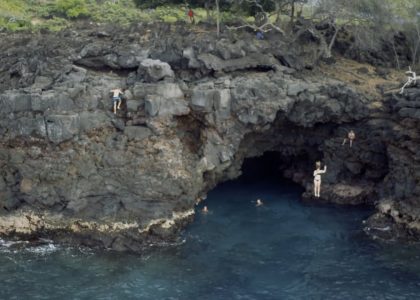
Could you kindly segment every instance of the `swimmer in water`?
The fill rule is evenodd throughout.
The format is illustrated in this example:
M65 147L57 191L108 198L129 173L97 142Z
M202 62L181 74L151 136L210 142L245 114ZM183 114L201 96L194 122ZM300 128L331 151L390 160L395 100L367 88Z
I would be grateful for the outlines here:
M198 197L195 202L195 205L197 205L202 202L202 198L200 197Z
M262 206L263 204L263 202L259 199L257 199L256 203L256 207Z
M209 211L207 207L208 206L204 206L202 210L202 213L207 214Z

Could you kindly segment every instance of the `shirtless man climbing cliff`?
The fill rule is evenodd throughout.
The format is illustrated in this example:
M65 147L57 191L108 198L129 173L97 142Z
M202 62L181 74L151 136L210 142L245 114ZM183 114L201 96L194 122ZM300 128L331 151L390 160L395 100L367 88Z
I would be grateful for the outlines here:
M121 96L123 93L123 91L119 88L111 90L111 93L113 93L112 99L113 103L113 111L115 115L116 113L117 108L119 110L121 106Z

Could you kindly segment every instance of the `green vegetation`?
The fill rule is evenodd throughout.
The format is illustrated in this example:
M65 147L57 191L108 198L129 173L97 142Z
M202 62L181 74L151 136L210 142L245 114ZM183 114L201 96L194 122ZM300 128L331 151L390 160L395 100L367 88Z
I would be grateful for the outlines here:
M69 18L75 18L89 16L88 6L87 5L86 1L82 0L57 0L57 2L52 7L51 13L56 13L65 16Z
M150 1L140 1L148 4L138 8L133 0L0 0L0 29L4 29L8 31L20 31L24 30L35 31L42 29L47 29L51 31L58 31L80 20L89 20L98 23L111 23L126 26L134 22L144 22L157 21L170 22L187 21L187 7L183 4L176 4L165 1L156 2ZM207 20L215 15L212 10L207 10L203 7L195 7L194 10L196 22ZM221 20L227 22L235 19L234 14L229 11L224 11L221 15Z
M333 30L326 37L321 34L317 36L325 46L324 56L329 58L338 33L344 28L351 33L359 47L376 52L383 39L394 41L394 36L400 32L404 32L407 44L411 52L410 56L414 65L420 61L420 1L416 0L191 0L187 1L183 0L0 0L0 30L15 31L29 30L34 31L45 29L52 31L57 31L80 21L88 21L98 23L110 23L126 26L134 22L149 22L153 21L174 22L182 21L187 22L187 9L191 6L194 10L196 24L205 21L217 24L218 32L221 24L237 24L232 30L246 27L255 30L280 32L285 35L296 37L302 32L296 29L301 26L300 22L304 19L306 26L312 26L311 30L316 33L315 22ZM395 54L397 46L393 45ZM399 65L398 58L395 65Z

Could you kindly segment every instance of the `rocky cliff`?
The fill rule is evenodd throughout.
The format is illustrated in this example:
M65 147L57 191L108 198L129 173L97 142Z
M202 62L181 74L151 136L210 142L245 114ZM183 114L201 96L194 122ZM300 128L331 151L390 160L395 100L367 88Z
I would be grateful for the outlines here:
M246 33L227 33L218 39L204 28L186 28L175 25L138 25L127 29L104 27L64 31L57 34L3 36L0 48L0 166L0 233L10 236L50 237L55 240L123 251L138 251L150 245L176 239L177 232L193 218L196 199L221 182L240 176L243 159L272 151L278 153L281 173L306 187L305 199L311 200L313 165L318 159L329 166L323 182L322 200L345 204L372 204L378 210L367 222L365 231L373 236L390 239L418 237L420 212L420 88L409 88L404 95L390 93L380 97L360 91L355 85L319 74L315 59L320 46L310 37L289 43L280 36L261 41ZM112 112L110 90L117 87L125 88L123 107L115 116ZM357 133L354 147L342 146L343 138L351 128Z

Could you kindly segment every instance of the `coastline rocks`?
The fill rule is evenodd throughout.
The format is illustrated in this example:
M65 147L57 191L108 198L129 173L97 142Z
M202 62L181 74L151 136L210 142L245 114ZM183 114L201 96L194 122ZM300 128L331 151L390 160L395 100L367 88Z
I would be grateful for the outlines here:
M0 137L0 232L4 235L27 235L53 238L59 241L124 251L140 251L149 245L176 240L178 232L193 218L195 200L223 181L239 177L244 159L261 155L268 151L276 153L280 172L305 187L304 197L311 201L313 163L321 159L329 168L323 179L322 200L343 204L367 204L384 203L366 224L367 228L385 228L374 223L398 224L381 236L395 238L398 230L414 237L418 231L417 222L420 218L419 191L420 141L417 96L420 90L411 86L405 95L391 95L379 100L363 94L343 82L319 76L316 71L301 73L296 66L311 64L311 54L303 57L293 56L293 51L273 41L258 42L245 33L243 38L247 43L191 33L157 39L153 42L141 38L142 28L136 28L129 39L124 37L115 44L112 30L99 38L89 29L82 29L77 37L47 35L42 38L22 35L8 37L0 50L0 63L11 72L0 72ZM117 87L124 88L123 104L117 114L113 114L110 90ZM349 129L356 131L357 137L352 147L341 144ZM24 39L40 41L31 47L21 47ZM283 66L282 55L289 58L288 66ZM158 36L161 32L156 28L149 34ZM381 110L372 104L380 102ZM132 42L137 36L139 43Z

